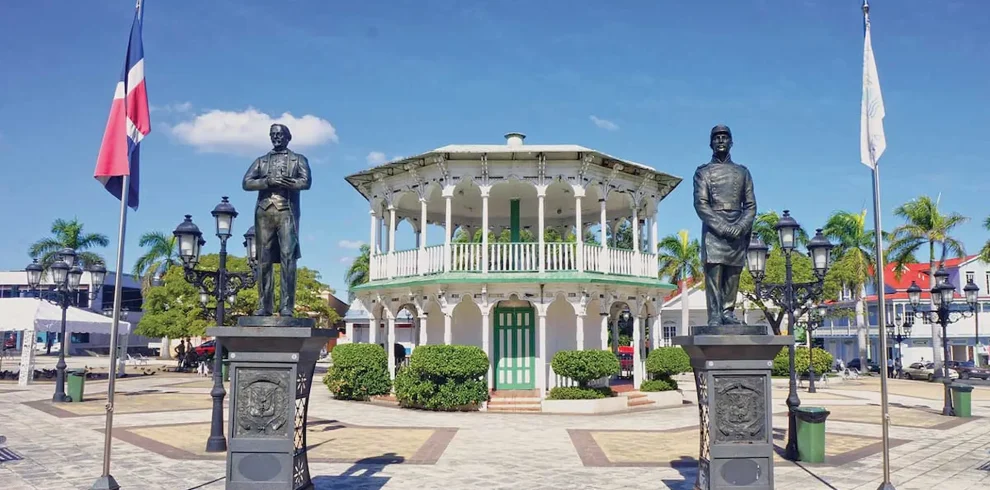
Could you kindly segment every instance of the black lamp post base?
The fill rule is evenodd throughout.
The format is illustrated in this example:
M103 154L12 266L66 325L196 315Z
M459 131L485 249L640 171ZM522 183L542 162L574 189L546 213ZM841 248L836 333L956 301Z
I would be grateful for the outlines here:
M227 447L226 438L223 436L218 437L212 436L208 438L208 439L205 451L208 452L227 452Z
M118 490L121 488L112 475L108 475L102 476L95 482L91 488L91 490Z
M315 329L313 319L266 317L239 317L237 327L215 327L207 329L207 334L216 337L228 353L231 385L228 425L229 447L227 453L226 490L268 489L293 490L313 488L309 473L306 441L307 407L314 368L320 352L329 339L336 337L336 329Z
M67 403L72 401L71 397L67 395L63 394L55 393L57 394L53 395L52 402L55 403Z
M782 347L793 344L793 336L772 336L766 326L747 325L719 332L711 327L692 327L690 336L675 336L673 343L682 346L690 357L697 387L701 438L698 475L694 489L716 490L744 487L751 489L770 490L774 488L773 467L774 451L773 440L771 386L771 369L774 358Z
M893 486L891 482L883 482L878 488L877 490L896 490L894 486Z

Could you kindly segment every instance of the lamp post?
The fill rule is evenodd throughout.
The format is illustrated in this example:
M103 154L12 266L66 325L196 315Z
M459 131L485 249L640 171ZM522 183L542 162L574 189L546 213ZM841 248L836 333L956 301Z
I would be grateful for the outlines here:
M191 215L186 215L184 221L172 232L179 244L180 256L183 263L186 281L198 288L200 292L200 301L206 311L206 305L211 297L217 301L214 314L217 325L222 327L225 317L225 302L233 299L239 291L252 287L255 283L255 247L253 227L243 236L251 272L233 272L226 269L227 252L226 247L227 241L232 235L232 224L238 213L229 202L227 196L223 196L221 201L211 213L216 223L216 235L220 241L219 265L217 270L204 270L196 269L199 259L201 247L206 243L199 228L192 222ZM225 452L227 448L223 427L223 402L226 392L223 386L222 365L222 346L216 338L212 376L214 385L210 393L213 400L211 423L211 431L206 448L206 452Z
M947 328L948 324L957 322L963 318L975 315L979 287L970 279L964 288L967 310L951 310L954 299L955 287L948 281L949 275L942 266L935 274L936 284L930 291L932 301L934 309L922 310L920 306L921 289L914 281L907 290L913 314L917 317L933 322L937 322L942 328L943 368L944 401L942 414L948 416L953 415L953 408L951 402L950 388L951 380L947 362L949 358L949 345L947 335Z
M910 337L912 326L907 320L903 320L899 315L896 321L888 323L886 326L886 331L888 339L896 344L897 348L897 352L895 364L902 359L901 344Z
M62 311L61 319L59 359L56 365L56 381L55 392L52 399L53 403L69 402L72 398L65 394L65 377L66 325L67 311L70 306L77 306L80 298L80 282L84 270L77 263L77 252L71 248L64 248L56 253L54 262L49 268L54 288L55 298L46 298L39 294L42 299L51 302L60 306ZM106 268L101 264L94 264L86 269L90 272L92 288L86 293L89 300L94 300L102 288L106 274ZM33 290L39 290L44 269L34 260L25 270L29 287Z
M806 331L807 341L809 345L809 382L808 393L817 393L815 382L816 380L816 374L814 366L814 353L813 332L822 326L827 313L827 307L824 305L819 305L815 310L814 315L811 316L806 324Z
M769 248L757 236L753 237L747 251L747 267L755 282L755 292L758 299L769 298L787 313L789 333L795 325L795 311L817 300L822 294L825 275L829 267L832 244L822 235L822 229L817 229L814 237L807 245L816 280L804 283L793 282L793 275L791 255L796 247L796 238L801 227L785 209L776 226L779 238L780 246L785 258L785 281L780 284L767 283L763 282L767 256ZM798 459L795 409L800 406L800 400L797 394L797 382L795 364L795 348L793 343L788 347L790 376L789 385L789 395L786 401L788 408L788 438L783 458L794 461Z

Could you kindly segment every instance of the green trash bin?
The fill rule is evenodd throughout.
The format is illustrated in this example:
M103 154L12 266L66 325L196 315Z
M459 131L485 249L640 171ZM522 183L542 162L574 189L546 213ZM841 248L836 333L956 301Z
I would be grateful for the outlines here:
M73 369L71 370L67 370L67 395L71 398L71 402L83 402L84 388L86 371L83 369Z
M958 417L971 417L971 394L974 387L970 385L960 384L951 384L950 386L954 415Z
M795 411L797 422L797 432L798 454L800 461L812 463L822 463L825 459L825 422L830 412L822 407L797 407Z
M223 382L229 382L229 362L223 359L222 364L222 376Z

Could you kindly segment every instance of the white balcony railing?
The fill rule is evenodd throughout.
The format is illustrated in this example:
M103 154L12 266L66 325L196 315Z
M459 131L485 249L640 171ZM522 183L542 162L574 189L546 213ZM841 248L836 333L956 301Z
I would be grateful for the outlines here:
M516 243L489 243L487 265L481 243L452 243L450 247L449 272L492 273L521 272L569 272L582 270L586 272L611 275L656 278L658 270L656 255L622 249L605 248L587 243L580 248L574 243L545 243L543 268L540 261L539 244L534 242ZM447 266L444 244L424 248L372 255L370 259L370 277L371 281L444 273Z

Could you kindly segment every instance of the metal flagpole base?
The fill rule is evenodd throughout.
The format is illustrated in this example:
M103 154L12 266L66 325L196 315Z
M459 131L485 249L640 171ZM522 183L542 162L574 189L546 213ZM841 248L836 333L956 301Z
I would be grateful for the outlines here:
M878 490L896 490L894 486L893 486L891 482L883 482L878 488Z
M91 488L91 490L118 490L121 488L114 478L110 474L102 476L95 482Z

